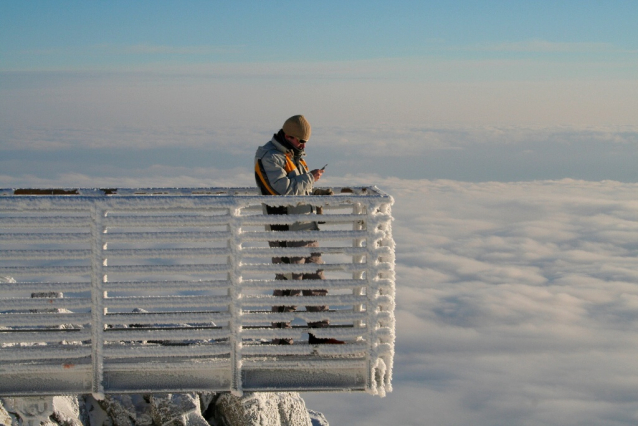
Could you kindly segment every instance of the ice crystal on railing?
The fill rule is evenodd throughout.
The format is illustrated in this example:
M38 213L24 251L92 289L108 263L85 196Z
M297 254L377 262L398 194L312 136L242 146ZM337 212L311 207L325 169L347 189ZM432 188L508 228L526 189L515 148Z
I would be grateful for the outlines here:
M391 389L395 333L394 244L391 227L391 197L373 188L335 189L335 196L279 197L260 196L251 188L56 190L51 193L0 190L0 279L0 318L9 332L0 331L0 344L12 346L0 352L0 363L8 367L0 371L0 394L10 394L37 388L46 393L62 390L103 396L104 392L199 390L287 390L333 389L362 390L382 396ZM304 215L264 216L261 204L280 205L300 202L323 206L320 231L276 232L265 230L266 224L288 224L309 218ZM278 280L274 277L316 273L318 264L274 263L273 258L305 257L315 252L322 253L324 280ZM273 296L273 290L283 288L295 291L320 289L329 291L326 296ZM270 247L269 241L317 241L319 247ZM342 340L342 345L308 344L310 331L316 338ZM55 375L56 380L41 382L37 377L45 371ZM298 309L275 313L272 307L293 305ZM329 328L307 328L318 321L330 321ZM330 310L305 309L314 306L329 306ZM290 345L272 344L283 339L294 343ZM290 322L290 329L272 326Z

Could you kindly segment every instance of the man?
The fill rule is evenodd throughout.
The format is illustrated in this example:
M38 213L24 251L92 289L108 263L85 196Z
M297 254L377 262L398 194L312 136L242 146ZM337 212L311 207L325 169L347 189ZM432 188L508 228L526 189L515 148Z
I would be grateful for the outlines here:
M255 180L263 195L330 195L333 191L314 189L314 183L320 179L324 172L321 168L310 171L303 157L305 153L305 146L311 136L311 126L303 115L296 115L286 120L282 128L267 144L258 148L255 157ZM265 214L309 214L316 213L315 207L307 204L299 204L280 207L265 206ZM310 231L319 229L316 221L301 221L288 225L267 225L267 229L273 231ZM278 264L285 263L306 264L323 264L320 253L311 253L311 256L293 257L273 257L272 262ZM276 280L297 280L306 279L311 280L324 279L323 269L312 273L296 273L276 274ZM273 294L277 296L296 296L302 293L306 296L322 296L327 294L327 290L275 290ZM270 247L318 247L317 241L270 241ZM334 339L318 338L309 332L309 344L342 344L345 342ZM275 306L271 309L276 312L291 312L296 310L296 306ZM328 320L307 323L309 328L317 328L328 327ZM320 312L328 310L328 306L306 306L308 312ZM273 339L274 344L293 344L292 339ZM289 321L272 324L278 328L291 328Z

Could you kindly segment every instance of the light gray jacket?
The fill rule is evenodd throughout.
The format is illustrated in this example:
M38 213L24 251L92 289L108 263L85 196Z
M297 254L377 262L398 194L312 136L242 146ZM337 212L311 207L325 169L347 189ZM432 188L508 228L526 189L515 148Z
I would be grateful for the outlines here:
M255 178L258 186L264 195L311 195L313 191L314 179L303 159L294 157L294 153L280 143L273 137L268 143L258 148L255 157ZM287 205L286 214L310 214L315 212L314 206L302 203L295 205ZM290 231L307 230L318 230L317 222L313 221L307 222L296 222L290 226ZM267 209L264 205L264 214Z

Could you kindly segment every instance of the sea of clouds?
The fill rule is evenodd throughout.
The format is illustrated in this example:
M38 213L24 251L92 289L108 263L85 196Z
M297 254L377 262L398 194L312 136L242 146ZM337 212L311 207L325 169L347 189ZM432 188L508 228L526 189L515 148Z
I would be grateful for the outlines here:
M543 424L560 425L636 425L638 415L638 184L613 181L589 181L569 179L510 182L471 182L383 177L377 174L351 174L323 179L324 185L377 185L395 197L393 230L397 248L397 335L393 390L384 400L364 394L304 394L308 407L324 412L332 425L428 425L527 426ZM54 182L31 174L1 178L5 187L13 181L24 186L220 186L253 185L248 168L218 169L155 166L123 176L94 176L78 173L60 173Z
M397 246L397 340L393 392L383 399L363 394L304 394L308 406L323 412L332 425L434 425L438 426L631 425L638 423L638 183L638 129L634 127L533 127L407 126L380 123L365 127L314 126L308 159L312 167L328 166L320 185L377 185L395 198L393 231ZM0 187L174 187L253 186L252 157L257 146L266 142L277 129L267 125L141 125L97 126L5 123L0 142Z
M394 371L394 392L381 400L365 395L312 394L306 397L308 405L326 413L332 424L373 425L540 425L634 425L638 420L638 219L638 184L609 181L597 182L570 180L503 183L471 183L443 180L380 179L383 187L395 197L393 230L397 246L397 349Z
M609 180L638 182L638 126L568 126L536 127L532 126L408 125L396 123L376 123L363 127L316 125L307 148L309 166L314 169L329 163L326 176L373 174L409 179L446 179L466 181L518 181L572 178L592 181ZM182 178L190 185L200 186L220 185L219 177L226 184L253 183L250 175L256 146L266 143L281 124L232 124L190 125L186 124L86 126L74 125L22 125L10 123L0 127L0 186L32 184L35 180L38 185L70 185L89 184L85 179L78 183L79 174L101 179L90 185L107 185L101 182L127 181L127 185L148 185L151 181L173 186L176 178Z

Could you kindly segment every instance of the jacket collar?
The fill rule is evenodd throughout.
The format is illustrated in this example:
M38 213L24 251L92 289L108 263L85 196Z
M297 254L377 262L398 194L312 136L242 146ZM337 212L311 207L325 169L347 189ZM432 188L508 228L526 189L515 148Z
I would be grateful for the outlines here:
M279 142L275 136L272 137L271 142L275 147L275 148L283 153L287 153L287 152L291 151L291 149L284 146L283 144Z
M276 148L283 153L291 152L295 158L300 158L305 155L305 150L296 149L290 145L290 143L284 138L283 134L280 130L280 133L273 135L271 141Z

